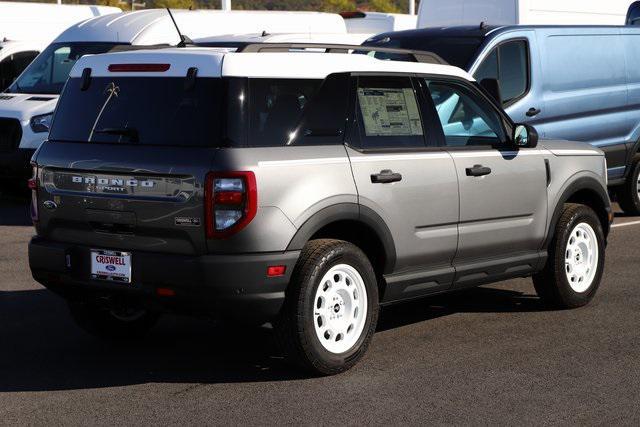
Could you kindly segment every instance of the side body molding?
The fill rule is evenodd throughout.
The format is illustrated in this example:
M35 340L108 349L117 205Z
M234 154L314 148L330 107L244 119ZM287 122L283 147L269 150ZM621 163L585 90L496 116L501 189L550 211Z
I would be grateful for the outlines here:
M377 236L382 243L385 254L386 262L383 273L387 274L392 272L394 268L396 260L396 253L395 244L391 232L381 217L374 211L370 208L353 203L340 203L322 209L309 218L298 230L287 247L287 250L301 250L308 240L316 233L325 226L338 221L354 221L361 222L372 230Z

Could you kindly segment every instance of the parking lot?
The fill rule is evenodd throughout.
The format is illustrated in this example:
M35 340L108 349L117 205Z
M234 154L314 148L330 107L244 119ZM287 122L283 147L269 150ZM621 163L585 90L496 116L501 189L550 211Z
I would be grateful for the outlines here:
M112 346L90 337L73 324L62 301L33 281L28 268L27 243L33 232L24 200L3 197L0 203L0 424L133 424L144 423L183 424L269 424L278 423L331 424L391 423L480 424L609 424L637 424L640 420L640 294L638 290L640 225L637 218L619 216L610 236L605 274L599 293L591 305L574 311L547 311L538 303L530 280L514 280L462 293L423 300L386 309L370 349L363 362L347 373L331 378L309 378L285 365L278 355L269 329L245 330L197 319L166 317L145 341L125 346Z

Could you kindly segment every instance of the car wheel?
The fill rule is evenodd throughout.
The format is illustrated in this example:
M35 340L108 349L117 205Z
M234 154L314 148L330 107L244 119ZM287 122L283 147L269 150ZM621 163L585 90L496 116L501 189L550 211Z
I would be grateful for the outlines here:
M626 214L633 215L640 215L640 156L634 160L634 161L631 167L631 171L627 179L624 184L617 188L616 192L617 200L621 208Z
M549 247L548 259L544 270L533 277L534 284L537 294L546 304L558 308L574 308L588 304L594 297L599 286L603 273L605 257L605 239L601 224L595 212L589 207L578 204L566 204L557 223L554 236Z
M284 307L276 328L285 355L293 362L320 375L333 375L344 371L356 364L366 351L376 329L379 307L377 279L370 262L364 253L357 246L344 241L324 239L311 241L305 246L296 265L287 294Z
M88 333L100 338L112 340L129 340L143 337L156 324L159 317L157 313L151 312L144 309L133 306L121 306L110 308L102 307L96 304L84 302L69 302L69 307L72 317L77 324Z

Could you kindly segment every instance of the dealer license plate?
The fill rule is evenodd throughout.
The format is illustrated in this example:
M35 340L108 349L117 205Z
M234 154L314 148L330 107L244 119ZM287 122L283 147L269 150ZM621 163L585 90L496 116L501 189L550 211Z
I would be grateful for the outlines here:
M91 250L91 277L94 279L111 281L125 283L131 283L131 253L127 252L100 250Z

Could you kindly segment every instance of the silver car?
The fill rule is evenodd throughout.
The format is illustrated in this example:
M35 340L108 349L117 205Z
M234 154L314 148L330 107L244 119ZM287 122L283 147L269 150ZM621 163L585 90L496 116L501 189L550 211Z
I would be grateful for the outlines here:
M582 143L539 141L534 127L515 125L466 72L443 64L435 54L410 52L413 62L383 61L365 54L349 54L351 47L290 45L248 46L234 53L211 49L175 48L88 56L76 62L60 99L48 140L34 156L32 213L37 232L28 249L34 279L65 298L77 323L96 335L117 338L136 338L148 330L165 310L212 315L247 323L272 323L289 359L319 374L336 374L353 366L365 352L374 334L380 306L511 278L532 276L539 296L550 305L567 308L585 305L594 297L603 273L606 238L612 216L606 188L606 163L601 150Z

